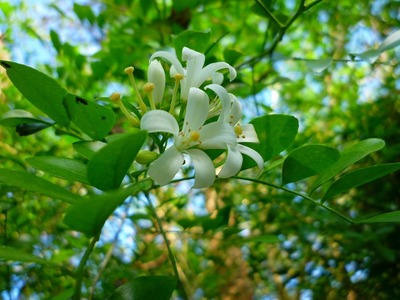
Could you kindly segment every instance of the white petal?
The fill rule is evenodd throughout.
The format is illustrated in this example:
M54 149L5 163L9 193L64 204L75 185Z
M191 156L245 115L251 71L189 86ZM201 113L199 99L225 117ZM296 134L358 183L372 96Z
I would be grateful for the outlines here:
M228 64L224 62L215 62L217 63L212 63L203 68L200 74L198 74L198 80L202 82L203 82L209 78L212 77L213 73L214 73L222 69L224 69L228 68L230 73L230 81L232 81L236 76L236 71L233 67Z
M140 124L140 129L146 130L150 133L157 132L167 132L178 136L179 131L179 127L177 121L172 115L165 111L159 110L151 110L153 111L146 112L141 119Z
M228 92L221 86L217 84L210 84L206 86L205 85L205 89L210 89L215 92L218 96L222 104L222 109L221 114L219 118L219 120L226 120L228 117L230 111L231 101Z
M246 124L241 126L242 132L242 134L238 137L237 141L240 142L259 143L259 140L256 132L254 128L253 124Z
M218 174L218 177L223 178L228 178L237 174L240 170L242 165L243 159L242 155L239 151L237 147L232 147L228 145L228 152L226 160L221 170Z
M200 137L201 143L199 146L203 149L227 149L227 144L234 145L237 143L236 136L234 132L233 127L226 123L222 122L213 122L205 125L200 131Z
M187 61L186 72L186 81L182 85L182 99L188 99L189 91L191 87L199 87L203 81L199 82L198 77L203 67L205 60L204 54L195 51L184 46L182 53L182 60Z
M223 74L216 72L217 73L213 73L211 77L212 79L212 83L217 84L222 84L223 82L224 77Z
M150 57L150 61L155 59L156 58L163 58L172 64L177 72L183 75L184 75L185 72L183 67L182 65L177 58L176 55L174 55L168 52L164 51L157 51Z
M187 129L195 130L198 131L201 126L203 126L204 122L206 121L209 109L209 99L207 94L203 91L197 88L191 88L189 93L188 102L186 110L184 123L183 130L186 134Z
M165 151L161 156L152 163L148 171L148 175L157 183L161 185L164 185L170 182L179 170L184 162L184 158L181 152L180 152L173 146Z
M191 149L186 151L190 156L194 165L195 171L195 181L194 188L201 188L208 187L212 185L215 179L215 171L214 166L211 160L206 153L198 149Z
M225 121L229 123L233 126L237 124L240 120L242 115L242 107L240 102L233 94L229 94L231 102L230 114L228 116L224 116L229 118L226 120Z
M148 70L148 82L150 82L154 84L154 89L152 92L154 103L157 104L161 103L162 100L164 95L165 83L166 79L165 78L165 73L163 68L161 64L158 60L153 60L152 62L151 60Z
M257 164L259 168L259 169L263 169L264 163L264 161L262 157L258 152L251 148L240 144L237 145L239 151L243 154L244 154L252 158Z

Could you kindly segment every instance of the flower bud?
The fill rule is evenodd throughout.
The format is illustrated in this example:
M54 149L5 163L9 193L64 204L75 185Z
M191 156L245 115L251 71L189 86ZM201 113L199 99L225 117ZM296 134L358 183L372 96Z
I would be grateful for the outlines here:
M139 164L145 165L149 164L155 160L158 156L158 154L154 152L147 150L140 150L135 159Z
M163 68L161 64L158 60L152 60L150 63L148 70L148 82L149 82L154 84L154 88L152 92L152 96L154 101L155 106L156 105L161 103L164 95L165 83L166 79L165 78L165 73Z

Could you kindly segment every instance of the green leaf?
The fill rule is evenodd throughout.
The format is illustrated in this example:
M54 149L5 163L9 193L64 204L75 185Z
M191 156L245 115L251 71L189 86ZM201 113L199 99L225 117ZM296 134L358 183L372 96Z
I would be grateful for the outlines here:
M208 48L210 44L210 40L211 34L208 30L207 32L201 31L191 30L187 30L182 32L173 38L174 48L175 46L176 55L181 59L182 50L185 46L201 53L204 53Z
M172 277L166 276L142 276L140 277L135 277L132 281L125 284L116 289L112 295L110 296L109 300L169 300L176 286L176 279Z
M353 59L356 57L359 57L357 58L370 62L368 63L373 63L377 60L381 53L381 51L375 49L371 49L364 52L356 54L354 53L350 54Z
M103 139L107 135L108 135L115 123L115 115L113 111L105 107L94 102L88 101L77 96L68 93L65 97L64 102L65 107L68 113L70 120L79 128L89 136L94 139L99 140Z
M4 182L5 184L18 187L22 189L38 193L52 198L61 200L70 203L74 203L80 200L80 196L74 194L69 192L63 188L35 175L28 173L24 171L20 171L7 169L0 169L0 180Z
M246 237L239 240L241 244L242 243L254 242L267 243L279 243L279 241L280 241L278 237L274 235L259 235L261 236Z
M264 160L267 161L289 147L294 140L298 129L298 121L294 116L276 114L274 115L267 115L254 119L249 123L253 124L258 136L260 143L242 143L260 153ZM242 170L255 166L257 164L250 158L244 155Z
M22 124L42 123L49 126L53 125L53 123L42 120L35 117L29 112L24 110L17 109L15 110L11 110L5 113L0 121L0 125L15 127L16 126Z
M105 143L100 141L81 141L79 142L73 143L73 147L75 151L84 157L88 159L91 159L95 153L108 144Z
M18 249L5 246L0 246L0 261L4 260L7 261L15 261L27 263L35 263L45 265L50 265L54 264L54 263L33 255L29 253L24 252Z
M64 221L71 229L85 233L88 236L95 236L100 232L104 224L107 219L119 205L121 205L129 196L133 196L143 191L150 189L152 185L151 181L147 180L128 187L127 188L108 193L98 196L93 196L87 199L82 200L75 204L70 206L64 218Z
M319 73L323 72L326 68L328 68L332 61L332 58L327 58L325 59L309 60L305 61L306 66L314 72Z
M389 50L398 46L399 44L400 46L400 30L397 30L388 36L382 43L378 49L381 52Z
M385 144L384 140L373 138L369 139L363 140L352 146L342 151L340 157L337 162L327 169L321 173L311 188L311 192L320 186L328 181L335 176L348 167L366 156L371 153L379 150L383 148Z
M83 162L76 160L68 158L51 156L40 156L36 157L32 157L25 160L33 167L51 175L68 180L81 182L87 184L89 184L87 177L87 167Z
M297 181L317 174L323 171L337 161L340 156L339 151L333 148L321 145L308 145L301 147L294 150L288 155L283 164L282 171L282 180L284 184Z
M323 202L343 192L348 190L362 185L382 177L392 173L400 169L400 163L388 163L390 164L385 164L368 167L360 169L350 172L331 185L327 191L322 199L322 203Z
M396 223L400 222L400 211L392 211L394 212L385 213L381 214L371 217L365 219L357 220L356 223L390 223L394 222Z
M10 61L5 61L1 60L0 63L6 70L8 76L17 89L34 105L62 126L68 126L70 121L66 111L63 105L63 99L67 91L58 84L55 80L44 74L30 67Z
M50 30L50 38L54 47L59 54L62 48L62 42L60 40L59 36L57 32L53 30Z
M109 190L118 188L144 142L145 142L147 136L147 132L136 129L133 132L116 135L113 136L113 140L111 141L105 146L95 153L88 163L88 179L91 184L101 190Z

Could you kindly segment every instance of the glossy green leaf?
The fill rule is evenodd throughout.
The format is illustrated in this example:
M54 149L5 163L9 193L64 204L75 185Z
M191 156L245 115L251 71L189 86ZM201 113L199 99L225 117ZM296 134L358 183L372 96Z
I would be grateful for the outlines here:
M73 144L73 147L75 151L84 157L88 159L91 159L95 153L108 144L105 143L100 141L81 141Z
M15 110L11 110L5 113L2 117L0 121L0 125L9 126L14 127L18 125L23 124L41 123L49 126L53 125L53 123L45 121L46 120L39 119L34 116L29 112L24 110L17 109Z
M56 199L58 199L70 203L74 203L80 200L80 196L74 194L57 185L54 184L44 179L27 172L7 169L0 169L0 181L3 181L5 184L21 188L21 189L39 193L40 194Z
M39 156L28 158L26 161L33 167L51 175L61 178L73 181L76 181L88 184L87 173L87 168L85 164L81 161L68 158L51 156Z
M390 163L388 164L377 165L360 169L350 172L342 177L337 181L331 185L327 191L322 199L322 202L350 189L354 188L375 180L382 177L392 173L400 169L400 163Z
M116 289L112 295L110 296L109 300L169 300L175 288L177 283L175 278L167 276L142 276L140 277L135 277L132 281L125 284Z
M28 253L22 251L18 249L5 246L0 246L0 261L15 261L27 263L35 263L45 265L49 265L54 264L51 262L46 260Z
M368 61L369 63L373 63L377 60L381 53L381 51L374 49L370 49L364 52L355 54L356 53L349 54L352 55L350 56L354 58L356 57L362 60Z
M363 140L352 146L343 150L337 162L327 169L322 172L315 182L311 188L311 191L313 191L320 186L325 183L348 167L366 156L371 153L379 150L383 148L385 144L384 140L374 138L370 139Z
M0 61L0 63L6 70L8 76L17 89L34 105L62 126L68 126L70 121L63 104L63 99L67 91L63 88L52 78L30 67L10 61Z
M211 33L207 32L192 30L187 30L182 32L173 38L173 41L177 57L181 60L182 50L185 46L199 52L203 53L207 50L210 45L210 41Z
M69 208L64 218L64 221L71 229L85 233L88 236L93 236L99 234L105 222L115 209L124 202L127 197L136 195L142 191L145 191L151 188L152 184L151 180L147 180L128 187L127 188L108 193L103 194L99 196L94 196L80 201Z
M378 49L381 52L389 50L396 47L400 45L400 30L396 30L396 31L389 35L382 43Z
M126 133L113 136L113 140L93 155L88 164L88 179L91 184L101 190L109 190L118 188L144 142L145 142L147 136L147 132L136 129L136 130L130 133Z
M35 133L47 128L51 126L51 124L41 123L43 122L39 122L35 123L26 123L18 124L15 129L16 129L16 132L21 136L27 136Z
M264 160L267 161L289 147L293 142L297 133L298 127L298 121L294 116L276 114L274 115L267 115L254 119L249 123L253 124L258 136L260 143L242 143L260 153ZM244 155L242 169L246 169L254 166L257 164L250 158Z
M65 107L67 111L71 121L79 128L90 137L96 140L100 140L107 136L115 123L115 115L113 111L108 108L91 101L88 101L77 96L68 93L65 97L64 102Z
M308 145L301 147L294 150L288 155L283 164L282 171L282 180L284 184L297 181L317 174L325 170L338 160L340 156L339 151L333 148L321 145Z
M357 220L356 223L391 223L395 222L396 223L400 222L400 211L392 211L394 212L390 212L381 214L371 217L365 219Z

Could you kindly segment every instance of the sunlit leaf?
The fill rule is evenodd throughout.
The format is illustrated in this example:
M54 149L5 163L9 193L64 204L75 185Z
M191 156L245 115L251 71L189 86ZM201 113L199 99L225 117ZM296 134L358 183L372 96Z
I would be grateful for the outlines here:
M371 153L379 150L383 148L385 144L384 140L373 138L369 139L363 140L352 146L342 151L340 157L337 162L327 169L322 172L315 182L311 188L311 192L320 186L325 183L348 167L366 156Z
M81 141L73 144L73 147L75 151L84 157L88 159L91 159L95 153L108 144L105 143L100 141Z
M39 193L40 194L56 199L58 199L70 203L74 203L80 200L80 196L74 194L69 192L63 188L48 181L44 179L27 172L7 169L0 169L0 181L3 181L5 184L21 188L21 189Z
M109 300L169 300L176 286L176 279L172 277L166 276L142 276L140 277L135 277L132 281L121 286L117 289L114 292L110 297Z
M332 58L328 58L324 59L310 60L305 61L306 66L313 71L317 73L321 73L322 72L327 68L328 68L332 61Z
M276 114L274 115L268 115L254 119L249 123L253 124L258 136L260 143L243 143L260 153L264 160L267 161L289 147L293 142L297 133L298 127L298 121L294 116ZM244 156L242 169L250 168L256 165L256 164L250 157Z
M400 46L400 30L398 30L394 32L387 37L385 39L382 43L378 49L381 52L389 50L398 46L399 44Z
M39 156L28 158L26 161L33 167L51 175L61 178L73 181L76 181L88 184L87 175L87 167L83 162L76 160L68 158L51 156Z
M391 163L387 164L377 165L360 169L350 172L342 177L337 181L332 184L327 191L322 199L322 203L323 202L343 192L348 190L362 185L392 173L400 169L400 163Z
M394 212L390 212L377 215L369 218L358 220L357 219L356 223L391 223L395 222L396 223L400 222L400 211L392 211Z
M93 196L87 199L84 199L73 205L69 208L64 218L64 221L71 229L85 233L88 236L95 236L99 233L108 217L112 214L114 210L126 200L130 196L135 196L142 191L145 191L151 188L153 182L147 180L113 192L103 194L99 196Z
M113 140L94 154L88 163L88 179L91 184L101 190L109 190L118 188L132 163L147 137L147 133L138 129L132 132L116 135L113 136Z
M302 147L301 147L294 150L288 155L283 164L282 171L282 180L284 184L297 181L317 174L325 170L338 160L340 155L338 150L322 145L307 145Z
M64 102L67 111L71 121L79 128L84 132L90 137L96 140L100 140L110 133L110 131L114 125L115 121L115 115L113 111L108 108L91 101L88 101L79 97L68 93L65 97Z
M210 45L210 40L211 34L207 30L207 32L192 30L187 30L182 32L173 38L174 47L175 47L176 54L180 59L181 57L183 47L187 47L197 51L203 53L207 50Z
M63 104L63 99L67 91L63 88L52 78L30 67L10 61L0 61L0 63L6 70L8 76L17 89L34 105L62 126L68 126L70 121Z

